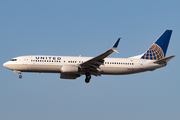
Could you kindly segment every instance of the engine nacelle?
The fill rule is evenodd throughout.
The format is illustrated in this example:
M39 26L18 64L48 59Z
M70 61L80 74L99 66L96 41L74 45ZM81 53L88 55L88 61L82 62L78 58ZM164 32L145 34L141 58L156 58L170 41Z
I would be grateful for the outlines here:
M78 66L67 65L63 65L61 68L61 73L77 73L79 68L78 67Z
M76 78L81 76L78 74L73 74L65 73L61 73L60 78L63 79L76 79Z

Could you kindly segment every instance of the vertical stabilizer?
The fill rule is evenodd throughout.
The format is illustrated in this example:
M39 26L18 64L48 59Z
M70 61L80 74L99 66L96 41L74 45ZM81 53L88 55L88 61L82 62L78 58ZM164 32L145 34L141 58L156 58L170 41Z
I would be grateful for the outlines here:
M160 60L164 58L165 57L168 46L172 32L172 30L166 30L157 40L143 55L141 58L142 59L156 60Z

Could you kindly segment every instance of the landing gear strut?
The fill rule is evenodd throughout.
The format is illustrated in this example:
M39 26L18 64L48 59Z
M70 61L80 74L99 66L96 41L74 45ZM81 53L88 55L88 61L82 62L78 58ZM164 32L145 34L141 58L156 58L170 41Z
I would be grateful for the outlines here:
M90 82L91 76L89 72L88 73L87 71L86 76L85 82L88 83Z

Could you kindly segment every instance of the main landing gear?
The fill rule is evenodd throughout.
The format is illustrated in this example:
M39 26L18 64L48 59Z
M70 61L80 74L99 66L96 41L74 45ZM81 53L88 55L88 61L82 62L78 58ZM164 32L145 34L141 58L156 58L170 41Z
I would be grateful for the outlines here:
M89 72L88 72L84 75L86 75L85 82L88 83L90 82L91 76Z

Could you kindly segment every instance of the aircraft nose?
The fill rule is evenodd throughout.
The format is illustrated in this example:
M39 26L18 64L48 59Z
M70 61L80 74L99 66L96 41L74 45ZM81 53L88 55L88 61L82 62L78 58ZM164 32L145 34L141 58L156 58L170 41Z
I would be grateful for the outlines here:
M2 65L6 68L8 68L8 62L6 62Z

